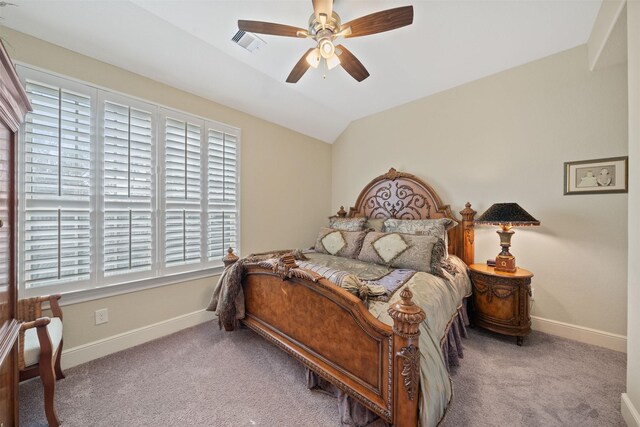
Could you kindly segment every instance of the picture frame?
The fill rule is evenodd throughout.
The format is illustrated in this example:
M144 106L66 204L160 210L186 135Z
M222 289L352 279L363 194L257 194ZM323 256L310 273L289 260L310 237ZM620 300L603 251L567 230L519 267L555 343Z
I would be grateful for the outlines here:
M564 195L592 194L611 193L628 193L628 156L622 157L616 157L590 160L574 161L564 163Z

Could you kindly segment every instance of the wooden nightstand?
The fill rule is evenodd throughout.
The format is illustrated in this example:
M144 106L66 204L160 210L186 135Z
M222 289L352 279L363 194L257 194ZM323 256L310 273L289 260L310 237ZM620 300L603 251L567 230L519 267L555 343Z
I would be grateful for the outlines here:
M470 269L470 274L473 286L473 309L472 316L473 324L495 332L517 337L517 344L522 345L524 337L531 332L531 321L529 313L529 299L531 295L530 285L533 274L525 269L518 268L516 272L510 273L495 272L493 267L489 267L485 264L471 264Z

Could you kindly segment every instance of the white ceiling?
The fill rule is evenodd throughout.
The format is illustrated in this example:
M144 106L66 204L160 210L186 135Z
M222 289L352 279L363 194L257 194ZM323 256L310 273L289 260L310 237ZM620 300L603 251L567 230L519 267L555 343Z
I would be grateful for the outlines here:
M537 59L580 45L587 41L602 0L442 0L436 1L402 0L335 0L334 7L344 22L377 11L410 4L414 6L414 25L385 33L340 41L368 68L371 76L359 84L339 67L325 74L321 69L310 69L295 86L284 82L292 67L306 50L314 44L311 40L263 35L266 46L251 54L229 40L237 30L237 19L270 21L305 28L312 11L311 1L183 0L10 0L18 5L0 8L3 25L273 122L330 143L354 120Z

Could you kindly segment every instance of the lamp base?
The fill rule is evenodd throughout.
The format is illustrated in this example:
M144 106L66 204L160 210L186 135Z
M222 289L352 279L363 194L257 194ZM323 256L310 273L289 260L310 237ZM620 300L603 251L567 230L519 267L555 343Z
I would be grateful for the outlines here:
M504 272L513 273L517 270L516 266L515 257L511 255L506 255L500 254L496 256L495 265L495 272Z

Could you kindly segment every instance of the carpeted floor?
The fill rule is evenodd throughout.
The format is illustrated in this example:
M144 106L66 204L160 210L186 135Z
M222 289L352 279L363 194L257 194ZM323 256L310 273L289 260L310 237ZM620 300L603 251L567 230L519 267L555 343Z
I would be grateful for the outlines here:
M143 345L67 370L67 378L57 383L56 405L64 427L108 426L113 427L178 426L339 426L336 399L306 388L303 367L283 352L248 330L223 333L212 323L207 323ZM475 329L465 341L465 357L462 364L452 372L455 396L441 427L492 426L625 426L620 414L620 393L624 391L626 358L623 354L536 332L526 339L523 347L517 347L512 339ZM42 389L38 379L20 384L20 418L22 427L46 426L42 402Z

